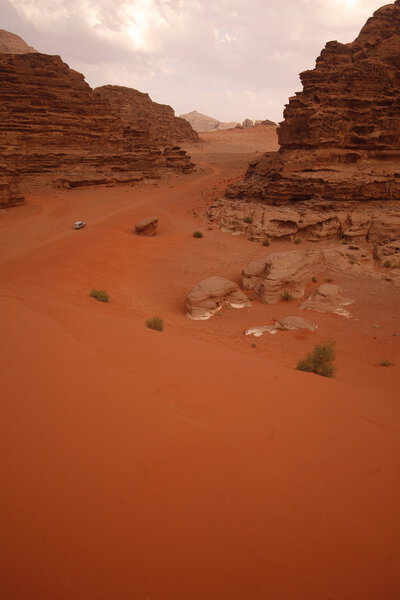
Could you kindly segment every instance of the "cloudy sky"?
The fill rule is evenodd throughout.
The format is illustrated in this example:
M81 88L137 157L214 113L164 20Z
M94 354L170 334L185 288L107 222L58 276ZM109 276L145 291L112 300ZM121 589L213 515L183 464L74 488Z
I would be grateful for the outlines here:
M314 67L316 58L327 41L334 39L344 43L352 41L372 12L387 2L382 0L0 0L0 28L16 33L41 52L60 55L69 66L83 73L92 87L109 83L128 86L149 93L153 100L171 105L178 114L197 110L223 121L234 120L240 121L245 118L281 120L283 107L289 97L301 89L298 72Z

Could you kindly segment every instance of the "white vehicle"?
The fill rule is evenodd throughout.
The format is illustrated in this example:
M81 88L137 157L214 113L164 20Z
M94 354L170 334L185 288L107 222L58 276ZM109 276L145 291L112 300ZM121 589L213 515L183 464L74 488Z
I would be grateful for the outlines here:
M82 221L77 221L73 224L73 228L76 229L81 229L85 227L86 225L86 223Z

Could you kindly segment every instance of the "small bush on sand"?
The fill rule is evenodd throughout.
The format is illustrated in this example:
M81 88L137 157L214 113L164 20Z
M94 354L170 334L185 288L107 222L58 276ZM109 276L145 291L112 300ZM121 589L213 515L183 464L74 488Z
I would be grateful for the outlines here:
M194 238L201 238L203 237L203 233L200 231L194 231L196 232L192 232L194 233L192 234Z
M109 302L109 297L108 293L103 290L97 289L92 289L90 292L90 297L92 297L102 302Z
M146 326L149 328L159 331L163 331L164 323L162 319L160 317L156 316L146 321Z
M332 364L335 357L335 353L334 346L335 342L332 342L325 345L316 345L312 353L308 354L306 358L298 362L297 367L298 370L315 373L325 377L333 377L336 368Z
M270 246L270 241L266 240L264 241L263 241L262 245L266 247Z
M285 301L289 301L297 299L288 292L289 291L284 291L281 295L281 300Z
M333 282L333 278L329 277L326 279L326 282L330 283Z
M380 366L386 367L393 366L393 362L392 362L388 360L383 360L379 363L379 367Z
M392 264L390 260L387 260L383 262L383 267L386 268L391 268L392 266Z
M300 244L302 240L300 238L296 238L294 241L294 243L298 245L299 244Z
M253 221L253 217L249 216L245 216L247 217L244 217L243 221L248 224L251 224Z
M315 283L317 282L317 279L314 275L311 279L312 282Z

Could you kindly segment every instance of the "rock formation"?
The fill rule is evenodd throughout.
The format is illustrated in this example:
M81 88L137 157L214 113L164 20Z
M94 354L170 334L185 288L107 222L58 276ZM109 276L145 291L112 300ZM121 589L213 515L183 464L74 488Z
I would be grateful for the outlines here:
M276 303L288 295L295 299L301 298L304 294L306 284L318 273L326 269L351 272L361 270L368 271L373 269L373 254L367 250L354 245L341 245L337 247L319 250L292 251L277 253L270 253L263 258L246 265L242 272L242 287L246 290L252 290L261 301L268 304Z
M353 300L343 297L343 291L339 286L332 284L326 283L315 288L308 299L300 305L300 309L306 309L324 313L326 312L330 312L348 317L351 315L343 307L351 304Z
M206 320L221 309L225 305L235 308L240 308L247 307L251 305L244 293L240 291L239 286L233 282L218 276L214 276L202 281L193 288L187 297L186 306L186 313L188 317L194 320Z
M298 219L289 218L292 236L297 233L307 238L351 236L368 238L382 209L382 200L389 206L400 197L400 0L382 7L369 19L354 42L347 44L329 41L317 60L315 69L300 74L303 90L290 99L284 113L284 119L278 130L280 152L266 154L250 164L244 181L227 189L226 197L234 200L226 212L223 208L215 217L218 222L230 220L229 213L237 203L244 202L248 204L247 210L261 213L266 205L282 205L300 214ZM270 231L268 218L265 227L262 218L258 223L257 237L275 237ZM400 210L398 206L392 210L399 216ZM400 235L398 225L396 235Z
M221 122L214 118L203 114L196 111L192 111L192 112L185 114L180 115L180 118L184 119L189 122L193 129L197 132L204 132L222 129L227 129L234 128L239 124L236 122Z
M135 225L135 234L142 235L148 237L156 235L157 231L158 223L158 217L151 217L141 221Z
M242 122L242 128L244 128L244 129L253 127L255 123L251 119L247 118ZM258 122L261 123L261 121Z
M196 142L200 139L198 135L186 119L176 117L172 108L152 101L147 93L143 93L137 90L125 87L112 85L107 85L93 89L100 98L109 100L113 114L127 127L133 128L142 134L144 140L150 140L157 144L164 145L173 143Z
M93 91L85 81L83 75L71 69L58 57L38 53L20 54L0 53L0 206L9 206L22 200L22 194L17 192L17 187L24 191L34 182L59 184L64 187L135 182L147 177L158 177L162 170L173 169L182 172L189 172L194 166L186 152L175 145L175 141L189 131L187 139L195 140L196 133L190 134L190 126L174 117L172 109L157 104L153 109L149 97L122 87L122 94L112 86L111 92ZM124 105L115 101L111 102L108 96L128 98ZM161 134L156 133L158 118L162 121ZM136 113L132 106L135 97L140 105ZM154 116L155 123L149 123Z
M28 45L22 38L15 34L5 30L0 29L0 52L7 53L17 54L36 53L37 51L36 49Z
M260 326L253 327L246 330L245 333L247 335L254 335L255 337L259 337L267 332L271 334L275 334L279 331L306 329L310 331L315 331L319 327L315 324L301 317L293 316L289 316L282 319L275 321L274 325Z

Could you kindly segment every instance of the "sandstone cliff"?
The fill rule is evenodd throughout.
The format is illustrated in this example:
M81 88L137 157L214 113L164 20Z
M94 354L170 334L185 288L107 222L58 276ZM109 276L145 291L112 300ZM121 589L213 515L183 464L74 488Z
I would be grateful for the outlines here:
M38 53L22 54L0 53L0 207L18 203L22 197L17 186L24 192L33 182L56 183L67 187L137 181L145 177L159 176L160 170L171 168L185 173L194 167L186 153L175 145L173 113L166 127L166 117L161 125L162 135L156 136L157 120L150 127L121 116L105 94L93 91L85 81L83 75L71 69L57 56L51 56ZM185 125L177 129L177 137L183 138ZM156 120L162 111L157 107L153 112ZM150 115L151 100L147 97L146 104ZM141 93L132 90L134 98Z
M95 93L102 99L107 99L110 103L112 111L125 125L142 132L145 138L149 139L158 144L164 144L188 142L195 142L199 140L198 135L187 120L175 116L173 109L169 106L156 103L151 100L148 94L126 87L111 85L107 85L93 89Z
M341 201L390 200L400 195L400 1L393 3L376 11L363 28L355 42L348 44L329 42L317 60L315 69L301 73L303 90L290 99L284 113L284 119L278 131L280 152L267 154L250 166L244 182L230 189L227 195L232 198L242 198L277 204L310 200Z

